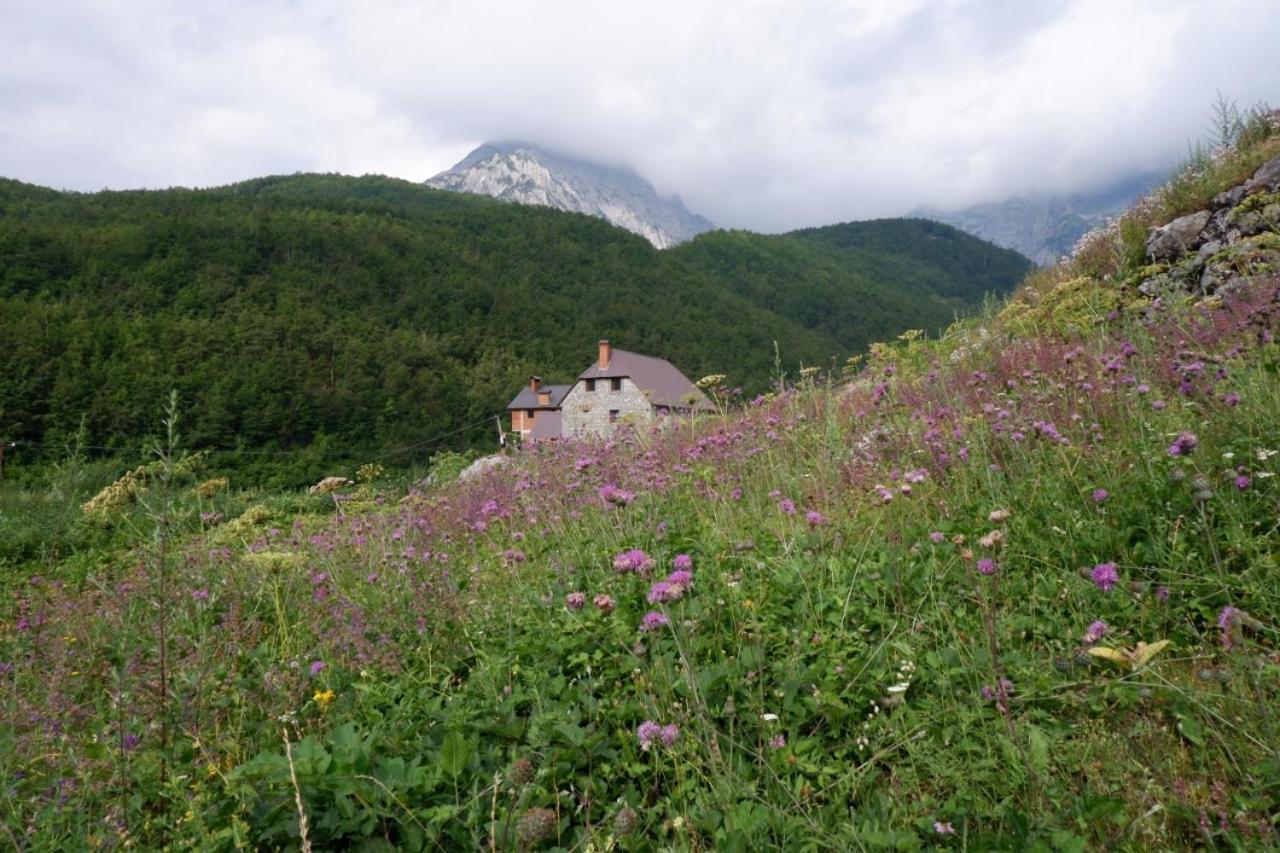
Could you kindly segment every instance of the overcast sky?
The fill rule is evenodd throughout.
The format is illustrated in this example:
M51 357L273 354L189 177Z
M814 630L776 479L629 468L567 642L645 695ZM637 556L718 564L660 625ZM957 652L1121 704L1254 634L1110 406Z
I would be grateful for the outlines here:
M599 0L441 0L350 2L335 0L83 0L0 0L0 176L71 189L216 185L265 174L301 171L375 172L418 181L446 168L487 139L522 139L595 159L626 164L720 225L772 230L901 213L920 204L951 207L1023 193L1084 191L1176 160L1203 131L1216 90L1243 104L1280 101L1280 17L1277 0L1134 0L1017 0L982 2L931 0L603 2Z

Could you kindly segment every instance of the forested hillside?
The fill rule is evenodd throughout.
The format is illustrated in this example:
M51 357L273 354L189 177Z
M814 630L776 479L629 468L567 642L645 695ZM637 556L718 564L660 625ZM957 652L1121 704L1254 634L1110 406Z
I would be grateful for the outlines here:
M1029 267L1022 258L937 224L893 220L770 236L739 232L712 232L667 253L654 250L644 240L593 218L443 192L388 178L302 175L259 179L212 190L66 193L0 180L0 437L25 442L28 461L41 443L65 443L82 422L91 445L132 449L156 424L156 412L168 388L179 389L188 447L372 452L376 449L462 447L494 435L490 421L530 372L565 380L583 367L601 336L627 348L667 356L691 376L722 372L749 391L766 386L775 369L775 342L786 370L805 364L829 366L907 328L938 328L977 305L986 291L1007 292Z

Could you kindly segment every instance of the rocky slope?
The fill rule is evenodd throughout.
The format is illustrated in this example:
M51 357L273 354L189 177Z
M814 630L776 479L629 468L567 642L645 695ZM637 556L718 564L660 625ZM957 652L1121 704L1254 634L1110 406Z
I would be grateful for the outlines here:
M709 220L688 211L678 196L661 198L651 184L632 171L576 159L527 143L485 143L454 166L425 182L434 188L487 195L524 204L538 205L596 216L646 238L657 248L668 248L715 227Z
M1150 232L1146 244L1146 258L1151 264L1138 272L1138 290L1148 297L1180 292L1207 295L1233 290L1280 269L1280 156L1262 165L1247 182L1214 197L1208 208L1182 216Z

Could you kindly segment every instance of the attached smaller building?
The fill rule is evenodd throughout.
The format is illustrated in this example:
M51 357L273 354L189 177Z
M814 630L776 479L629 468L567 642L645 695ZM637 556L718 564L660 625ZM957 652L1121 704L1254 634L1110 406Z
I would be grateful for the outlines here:
M512 414L512 429L528 442L563 436L608 436L622 419L647 423L668 415L714 410L706 395L669 362L664 359L613 349L608 340L601 340L596 361L580 374L574 385L542 386L539 376L531 378L529 386L521 391L507 408Z
M522 440L535 440L561 436L561 403L572 387L571 385L543 385L540 376L533 376L526 387L521 390L507 407L511 415L511 431L520 435Z

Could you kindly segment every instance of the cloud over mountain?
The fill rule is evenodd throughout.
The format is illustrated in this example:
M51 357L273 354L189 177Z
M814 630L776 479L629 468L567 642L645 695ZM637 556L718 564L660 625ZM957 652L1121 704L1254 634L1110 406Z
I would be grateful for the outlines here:
M1015 192L1078 193L1175 160L1201 131L1216 89L1243 103L1280 98L1280 65L1273 59L1280 23L1269 0L1229 0L1211 5L1187 2L925 2L780 4L728 2L643 4L460 2L273 2L85 4L54 0L10 7L0 44L0 174L68 188L214 184L262 173L307 170L378 172L423 181L487 139L528 138L566 154L626 164L720 224L772 230L902 212L921 204L949 208L1005 198Z

